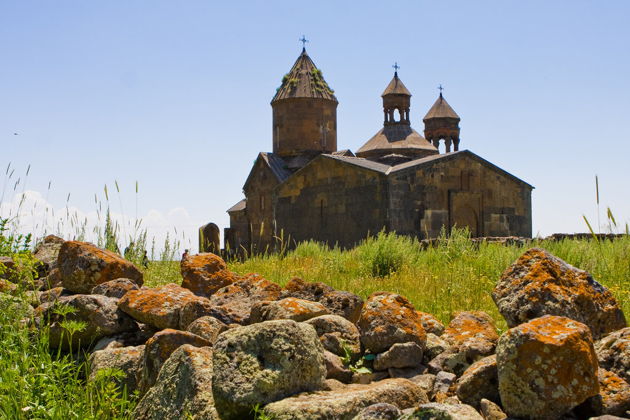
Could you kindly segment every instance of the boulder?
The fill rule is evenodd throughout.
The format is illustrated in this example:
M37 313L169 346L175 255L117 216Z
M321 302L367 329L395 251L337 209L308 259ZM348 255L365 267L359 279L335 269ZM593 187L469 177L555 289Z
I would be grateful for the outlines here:
M144 345L157 331L155 328L146 324L138 324L138 329L130 332L125 332L110 336L104 337L98 340L92 349L92 351L126 347L134 347Z
M144 361L142 373L142 388L145 390L154 385L163 364L171 355L174 351L184 344L188 344L197 347L202 347L211 345L211 343L203 338L189 332L182 331L171 329L166 329L158 332L146 342L144 354Z
M90 346L102 337L113 335L124 332L133 331L138 329L137 323L126 314L119 310L116 299L100 295L74 295L65 297L61 297L55 302L51 302L40 305L35 311L38 318L44 322L49 322L49 343L51 347L56 348L68 349L72 344L72 349ZM81 327L74 331L74 327Z
M612 372L600 368L598 371L598 378L600 389L599 394L593 397L588 398L582 405L575 409L576 414L581 418L585 418L593 416L606 415L625 416L630 410L630 384Z
M122 376L113 378L114 382L121 388L125 387L130 396L138 387L141 377L144 351L145 345L130 347L110 348L93 352L90 356L89 361L90 372L89 376L89 380L93 381L97 379L99 375L103 373L107 374L109 369L115 369L122 372Z
M195 334L207 340L211 343L214 344L220 334L229 328L224 323L217 319L211 316L204 316L197 319L188 326L187 331L191 333Z
M63 287L75 293L89 293L96 285L119 278L127 278L139 285L143 285L143 274L136 266L119 255L110 251L101 249L89 243L76 241L67 241L62 244L58 257L58 266L62 281Z
M295 298L288 297L277 301L265 301L259 302L253 305L248 323L254 323L272 320L289 319L294 320L298 322L305 321L312 318L328 314L328 311L321 303Z
M588 272L580 270L539 248L532 248L525 253L505 271L492 293L493 298L509 327L514 327L524 322L546 315L563 316L581 322L589 327L595 340L608 333L626 327L626 322L619 304L610 291L593 279Z
M358 328L351 322L345 318L338 315L322 315L305 321L314 327L324 348L329 351L341 357L346 357L346 351L352 360L356 360L361 352L360 336Z
M340 357L335 354L328 351L324 351L324 360L326 368L326 379L335 379L343 383L351 383L353 376L353 372L345 367Z
M451 390L455 383L456 379L456 375L450 372L440 371L435 377L433 388L431 394L432 398L439 402L443 402L446 398L452 395Z
M461 401L479 409L482 398L495 402L500 402L498 387L498 375L497 370L496 355L492 355L484 358L472 364L457 381L456 390L456 394Z
M413 342L406 343L394 343L386 352L376 355L374 362L374 370L386 370L390 368L402 368L417 367L421 365L423 352L422 348L417 344Z
M599 394L599 386L597 376L597 360L589 328L580 322L564 317L547 315L522 324L509 330L500 337L497 349L497 360L500 398L505 411L509 416L527 419L555 419L577 406L588 398Z
M213 372L212 357L212 350L207 347L200 347L184 344L174 351L164 364L158 376L156 383L144 396L133 411L132 419L141 420L154 420L185 419L189 418L209 420L220 420L214 405L212 390L212 376Z
M247 418L254 406L267 404L300 392L317 390L323 387L326 374L326 368L324 362L324 350L312 326L290 320L277 320L264 322L228 330L220 335L214 346L214 365L213 392L216 405L223 419L234 419Z
M186 330L189 325L199 318L209 316L214 313L215 306L206 298L200 297L197 299L193 299L185 303L180 310L179 329Z
M330 286L320 282L306 282L298 278L293 278L287 284L282 292L281 298L292 297L321 303L327 308L330 313L344 317L355 324L359 319L363 303L362 299L358 296L349 292L336 290Z
M628 327L614 332L606 336L595 343L595 348L598 358L600 366L617 374L627 382L630 383L630 327Z
M40 278L48 275L53 269L57 268L58 257L61 247L65 241L61 238L54 235L48 235L39 243L34 247L33 257L41 263L38 269Z
M172 283L159 287L136 290L132 290L128 292L120 299L119 304L120 309L139 321L154 326L159 329L170 328L178 328L180 323L180 313L182 308L186 303L194 300L203 299L195 295L189 290Z
M436 379L436 375L426 373L408 378L408 379L420 386L424 392L428 395L432 393L435 383Z
M92 289L91 294L102 295L119 299L123 297L128 291L133 290L139 290L138 286L133 280L125 278L119 278L106 282L102 283L96 286Z
M244 278L219 290L212 295L209 299L213 309L209 315L213 316L226 324L244 324L248 323L251 312L252 306L261 301L271 301L276 300L280 297L281 286L267 280L256 274L250 274Z
M480 408L479 410L485 420L503 420L507 419L507 416L500 407L495 403L486 399L480 399Z
M409 379L415 382L415 378L423 375L427 374L427 369L424 365L419 365L414 367L400 368L388 368L387 370L389 377L394 378L402 378Z
M401 417L400 420L420 419L425 420L433 419L438 420L484 420L482 416L471 406L463 404L428 403L419 406L412 414Z
M378 403L388 403L400 409L410 408L419 403L428 401L426 394L414 383L405 379L388 379L366 385L355 384L347 386L340 390L307 393L268 404L262 412L275 420L350 420L361 412L365 408Z
M440 337L444 331L445 327L437 318L430 314L421 311L417 311L418 315L419 315L424 329L427 334L433 334Z
M187 288L197 295L207 297L213 294L218 290L237 281L239 277L227 269L226 264L222 258L212 253L201 253L194 255L185 255L180 262L181 273L183 278L182 287Z
M468 357L475 360L488 355L493 354L496 344L499 339L493 319L486 312L476 311L463 311L456 313L453 319L440 337L452 346L462 351L466 352Z
M386 403L379 403L367 407L360 411L358 415L353 418L353 420L396 420L402 413L400 409L394 405Z
M385 292L376 292L369 296L362 310L358 325L361 335L361 341L364 346L373 353L381 353L387 350L395 343L416 342L423 350L426 343L426 334L422 325L420 317L411 303L405 298L397 294Z
M38 299L41 305L42 304L50 302L54 302L58 300L62 297L73 295L70 291L61 287L56 287L38 293Z
M451 346L446 341L432 333L427 333L426 345L424 351L423 358L423 362L427 363L435 358L440 354L447 350Z

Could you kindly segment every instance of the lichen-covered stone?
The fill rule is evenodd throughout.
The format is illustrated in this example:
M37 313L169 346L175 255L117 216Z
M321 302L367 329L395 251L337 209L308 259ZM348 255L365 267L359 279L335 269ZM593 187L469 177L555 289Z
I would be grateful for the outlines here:
M129 291L119 300L119 306L123 311L139 321L156 327L160 329L169 328L178 328L180 321L180 311L185 304L193 300L204 299L195 295L189 290L172 283L160 287Z
M484 418L471 406L464 404L429 403L419 406L412 414L401 417L400 420L410 420L414 419L429 420L484 420Z
M427 364L436 357L440 354L447 350L451 345L438 336L431 333L427 333L426 338L427 336L423 357L423 363Z
M65 241L61 238L54 235L49 235L36 245L32 256L40 263L38 269L40 277L44 277L48 275L50 271L58 267L57 266L58 256L62 245Z
M445 329L445 326L437 318L430 314L422 311L417 311L418 315L420 316L421 322L427 334L431 333L437 336L441 336Z
M38 293L38 299L41 304L57 301L62 297L69 296L73 293L62 287L56 287Z
M211 316L204 316L197 319L188 326L187 331L202 337L210 342L214 344L220 334L228 329L228 326L219 320Z
M213 307L212 311L209 315L213 316L226 324L244 324L248 323L252 307L256 303L262 301L273 301L279 298L281 290L280 286L263 278L259 275L251 274L244 278L218 290L209 298L210 302Z
M93 381L98 377L99 373L107 369L116 369L122 372L123 377L113 379L118 386L126 388L128 394L131 395L138 387L141 377L142 371L144 350L145 346L140 346L130 347L110 348L93 352L90 356L89 360L90 372L89 379Z
M500 407L500 406L493 402L489 400L485 399L481 399L480 404L479 410L485 420L503 420L507 419L507 416Z
M321 389L326 375L326 368L324 364L324 350L312 326L290 320L279 320L259 323L226 331L220 335L214 346L214 371L213 388L215 403L223 419L238 419L248 416L252 408L257 404L265 404L301 392Z
M127 278L141 286L143 282L142 272L132 263L113 252L99 248L90 243L75 241L67 241L62 244L58 257L58 267L62 280L63 287L75 293L89 293L96 285L119 278Z
M183 278L182 287L187 288L197 295L207 297L213 294L218 290L237 281L239 277L227 269L227 266L222 258L212 253L202 253L194 255L187 255L183 257L180 263L181 274Z
M600 387L600 391L598 395L589 398L581 405L574 410L582 418L603 415L625 416L630 410L630 384L614 373L600 368L598 371L598 379Z
M349 385L340 390L332 391L323 391L303 394L269 404L264 409L264 413L275 420L350 420L365 408L378 403L389 403L401 409L409 408L420 403L429 401L426 394L414 383L405 379L387 379L382 381L372 383L368 385Z
M396 420L402 413L400 409L394 405L387 403L379 403L367 407L360 411L358 415L351 420Z
M267 301L259 302L253 305L248 323L254 323L272 320L289 319L294 320L298 322L305 321L312 318L328 314L328 311L321 303L295 298L288 297L277 301Z
M555 419L582 403L586 398L599 394L599 386L597 378L597 360L589 328L580 322L564 317L547 315L522 324L509 330L501 336L497 348L497 360L500 398L505 411L509 416L527 419Z
M431 393L431 397L438 402L443 402L445 399L453 394L451 391L456 381L456 375L450 372L440 371L435 377L433 388Z
M119 310L116 299L100 295L74 295L65 297L60 297L58 301L41 304L35 311L41 322L49 322L49 342L51 347L56 348L68 349L71 343L73 349L80 347L87 347L93 344L102 337L113 335L124 332L137 330L137 324L131 317ZM83 324L81 329L73 332L67 327L73 322L79 322ZM70 310L61 311L58 306L67 306ZM63 312L68 312L64 316Z
M498 378L496 358L496 354L484 358L472 364L457 381L456 394L461 401L474 407L478 408L482 399L487 399L494 402L499 402Z
M282 291L281 298L293 297L311 301L318 302L325 306L331 314L339 315L354 323L358 322L363 304L362 299L356 295L346 291L339 291L321 282L306 282L298 278L294 278L290 280Z
M493 298L509 327L513 327L522 323L544 315L554 315L567 317L583 323L589 327L595 340L608 333L626 327L626 322L619 304L610 291L593 279L589 273L574 267L540 248L532 248L525 253L505 271L492 293Z
M419 366L422 362L423 349L417 344L413 342L409 342L405 343L395 343L385 352L376 355L374 362L374 370L386 370L390 368L406 368Z
M212 357L212 350L208 347L196 347L185 344L173 352L163 365L155 385L147 392L135 408L132 417L137 420L163 420L192 418L202 420L220 420L215 408L212 392L212 376L213 372Z
M346 350L350 353L351 358L355 361L361 351L360 336L358 328L351 322L345 318L338 315L324 315L312 318L305 322L314 327L324 348L329 351L337 355L342 357L346 356Z
M613 332L604 337L595 343L595 347L600 366L617 374L627 382L630 383L630 326L629 327Z
M405 298L397 294L385 292L377 292L369 296L363 307L358 324L361 335L361 343L373 353L381 353L387 350L396 343L414 342L424 349L426 342L426 334L422 325L420 317L411 303Z
M158 332L146 342L144 354L144 361L142 373L142 388L145 390L154 385L163 364L171 355L174 351L184 344L188 344L197 347L201 347L210 346L212 343L205 339L189 332L182 331L171 329L166 329Z
M128 291L133 290L138 290L139 288L137 284L130 279L124 278L119 278L106 282L102 283L96 286L92 289L91 294L102 295L119 299L123 297Z
M197 299L193 299L185 303L180 310L179 329L186 330L190 324L199 318L213 314L215 307L207 298L200 297Z
M488 356L493 353L499 337L493 320L489 315L484 312L478 311L463 311L455 314L455 317L451 321L440 338L444 340L461 351L465 351L471 358Z

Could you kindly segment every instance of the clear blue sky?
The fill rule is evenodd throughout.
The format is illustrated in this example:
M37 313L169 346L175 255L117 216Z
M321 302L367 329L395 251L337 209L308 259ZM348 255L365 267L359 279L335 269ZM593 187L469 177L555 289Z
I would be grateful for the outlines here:
M356 150L382 126L381 92L392 77L392 63L399 62L401 78L412 93L412 126L422 131L422 117L437 97L437 86L443 83L445 97L461 117L461 145L534 185L533 200L534 233L586 231L582 214L596 221L594 177L599 174L602 212L609 204L620 221L630 221L629 167L630 145L627 123L630 110L630 1L400 1L236 2L139 0L129 1L57 1L4 0L0 2L0 181L9 162L22 174L31 163L27 189L45 193L50 180L53 184L47 198L56 209L64 206L69 192L71 204L86 212L94 209L94 193L102 195L103 185L119 181L124 212L135 213L134 183L140 182L139 212L142 216L152 209L163 214L181 206L190 215L178 222L193 235L195 226L212 220L224 227L229 219L224 211L242 197L242 186L258 152L271 150L271 97L301 51L300 35L310 39L307 50L338 97L338 147ZM118 197L111 206L120 211Z

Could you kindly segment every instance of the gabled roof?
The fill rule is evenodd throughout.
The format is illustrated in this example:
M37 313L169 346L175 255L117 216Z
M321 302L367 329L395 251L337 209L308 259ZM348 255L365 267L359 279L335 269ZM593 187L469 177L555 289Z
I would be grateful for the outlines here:
M533 189L533 186L468 150L434 155L391 166L362 158L339 156L327 154L322 154L319 158L325 158L334 159L341 162L370 170L386 175L403 171L411 168L416 169L419 167L427 167L439 162L457 159L467 156L494 170L503 174L515 181Z
M242 199L226 211L228 212L226 213L230 213L242 211L246 209L246 199Z
M455 119L460 120L460 118L455 112L452 108L443 97L441 92L439 97L430 109L423 119L423 121L434 118L451 118Z
M271 103L279 100L293 98L315 98L326 99L337 102L337 100L333 93L334 92L328 85L324 79L321 71L315 65L304 49L289 72L283 77L282 84L278 89Z
M412 96L401 80L399 79L396 71L393 78L390 82L381 96L392 94L399 94L403 95Z
M419 150L438 152L437 148L428 141L412 128L408 125L400 124L402 125L395 124L385 126L380 130L357 151L357 155L361 155L370 152L381 151L387 154L405 150L408 151L415 149L421 149Z
M263 163L264 167L268 168L272 173L279 183L281 183L287 179L291 175L291 171L288 170L286 162L281 158L275 154L272 153L260 152L244 184L244 188L245 190L256 170L257 165L260 160Z

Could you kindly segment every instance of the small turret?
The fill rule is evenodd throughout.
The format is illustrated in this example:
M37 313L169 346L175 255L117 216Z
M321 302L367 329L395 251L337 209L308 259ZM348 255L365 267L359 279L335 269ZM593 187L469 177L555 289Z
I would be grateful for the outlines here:
M439 141L444 139L445 143L445 150L447 153L451 151L451 143L454 147L454 151L459 151L460 135L460 128L459 126L460 118L443 97L440 84L440 93L438 98L426 115L423 119L425 126L424 134L427 140L431 142L439 151Z

